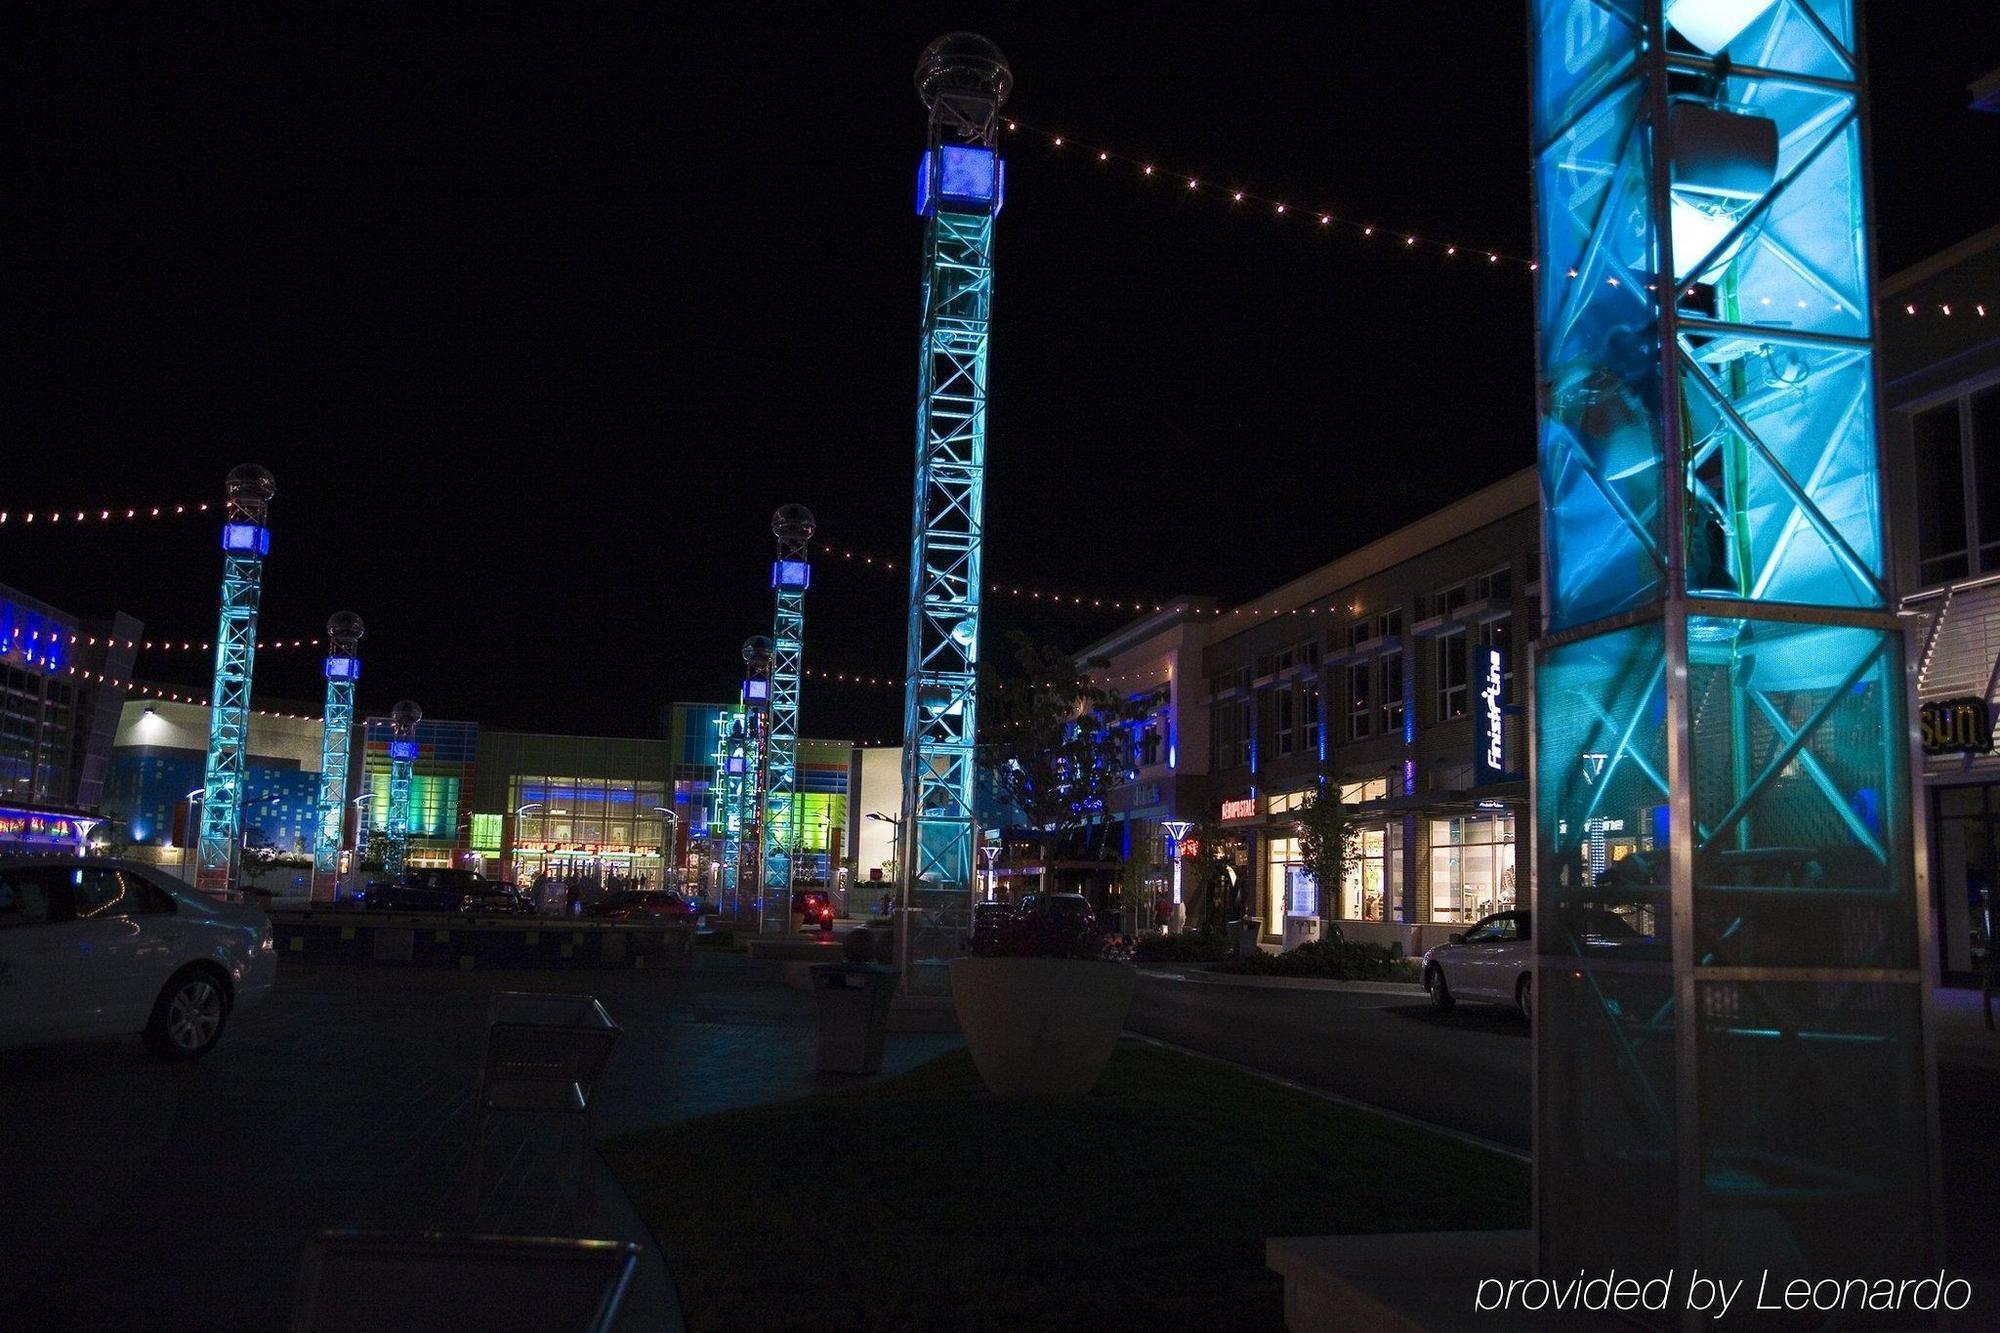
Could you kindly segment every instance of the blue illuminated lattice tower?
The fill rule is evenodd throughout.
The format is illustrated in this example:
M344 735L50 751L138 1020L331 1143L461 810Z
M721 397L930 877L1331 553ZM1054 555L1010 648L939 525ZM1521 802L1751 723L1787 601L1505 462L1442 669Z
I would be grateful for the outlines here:
M975 710L982 570L987 374L994 221L1003 201L1004 170L997 151L998 109L1012 88L1012 75L998 48L982 37L958 32L939 38L921 56L915 79L929 111L927 146L918 171L917 210L925 219L925 252L903 754L902 856L909 904L932 912L942 926L903 940L906 963L939 962L967 929L974 881ZM911 985L936 984L912 968L904 974Z
M414 763L420 752L415 730L423 714L419 705L409 700L401 700L391 709L390 780L384 858L385 875L392 877L404 871L407 860L411 813L411 797Z
M803 604L810 577L808 542L817 528L813 514L803 505L786 505L776 512L771 523L778 549L772 572L775 605L772 640L763 857L763 881L768 890L761 924L765 931L783 931L788 925L797 814L796 754L799 725L804 618Z
M742 708L744 716L744 770L737 802L740 848L737 859L737 885L739 900L747 895L749 903L758 907L762 918L764 897L762 833L766 806L768 743L772 683L771 678L775 649L772 639L758 634L744 641L741 651L745 671L742 692Z
M740 868L743 796L748 770L748 738L744 715L738 712L730 723L723 772L721 883L722 906L733 916L740 906Z
M227 477L227 511L221 539L225 557L211 699L211 722L197 848L196 886L225 892L233 887L241 830L250 707L263 562L269 548L268 506L276 485L270 472L247 463L232 470Z
M734 714L727 710L718 710L714 718L715 736L712 754L712 775L706 793L706 835L711 849L719 846L725 834L729 809L727 791L728 759L730 748L730 729ZM723 878L718 856L715 892L718 904L727 904L723 894Z
M327 623L328 652L323 667L326 684L322 745L322 763L318 801L311 897L315 901L334 901L338 892L339 862L349 799L348 780L355 687L359 674L358 644L365 631L361 617L351 612L334 613Z
M1935 1116L1926 1048L1929 932L1915 862L1923 810L1911 801L1913 745L1904 644L1885 570L1862 78L1853 0L1532 0L1546 635L1537 651L1534 780L1537 1096L1537 1221L1542 1273L1625 1269L1784 1280L1840 1273L1919 1275L1939 1267Z

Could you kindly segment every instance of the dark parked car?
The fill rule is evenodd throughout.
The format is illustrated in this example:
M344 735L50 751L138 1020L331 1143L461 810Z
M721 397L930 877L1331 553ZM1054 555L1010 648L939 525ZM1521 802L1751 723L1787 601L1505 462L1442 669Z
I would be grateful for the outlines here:
M391 880L370 882L364 895L367 908L386 910L514 915L525 910L514 885L489 881L470 871L459 869L425 869L408 871Z
M1008 923L1013 917L1014 909L1011 904L999 901L978 903L974 906L970 945L975 952L997 946Z
M1024 895L1015 911L1015 916L1023 919L1036 916L1053 916L1066 923L1073 922L1080 931L1090 931L1096 919L1086 897L1079 893L1037 893Z
M834 914L828 893L821 890L802 890L792 892L791 914L800 919L802 929L825 931L832 931Z
M657 920L684 921L693 920L696 906L676 892L668 890L622 890L608 894L596 901L583 905L581 913L586 918L620 921L650 921Z

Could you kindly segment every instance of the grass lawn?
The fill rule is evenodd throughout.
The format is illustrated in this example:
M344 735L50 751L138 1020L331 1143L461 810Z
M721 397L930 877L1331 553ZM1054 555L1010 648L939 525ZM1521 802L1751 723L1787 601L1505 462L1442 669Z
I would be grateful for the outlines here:
M1125 1039L1094 1094L1074 1104L1001 1102L985 1093L968 1055L958 1050L905 1075L797 1101L700 1118L608 1141L604 1151L661 1243L693 1328L1281 1328L1281 1281L1263 1266L1266 1236L1526 1227L1529 1169L1517 1161L1310 1096L1214 1063Z

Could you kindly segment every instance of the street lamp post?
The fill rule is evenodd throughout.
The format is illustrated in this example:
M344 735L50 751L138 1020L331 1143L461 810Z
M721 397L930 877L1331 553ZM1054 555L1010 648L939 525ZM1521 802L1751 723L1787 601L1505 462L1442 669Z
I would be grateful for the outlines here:
M891 882L896 881L899 870L899 856L901 844L901 829L902 821L900 817L878 812L871 812L865 817L872 821L885 823L891 826L892 836L892 852L889 871Z
M1172 894L1171 915L1172 929L1177 932L1184 928L1185 910L1182 891L1181 843L1192 827L1191 820L1162 821L1161 827L1170 837L1169 855L1172 862Z
M183 832L180 862L182 870L181 878L190 884L194 882L194 870L192 863L198 836L198 827L196 823L197 806L204 800L205 788L198 787L187 792L183 798L189 809L185 827Z
M983 844L978 848L984 864L986 882L984 900L990 902L995 901L995 864L1001 852L1001 846L997 844Z
M675 885L674 873L677 863L677 838L679 817L677 811L667 807L652 807L653 811L662 814L667 825L665 844L663 851L663 887L671 888Z

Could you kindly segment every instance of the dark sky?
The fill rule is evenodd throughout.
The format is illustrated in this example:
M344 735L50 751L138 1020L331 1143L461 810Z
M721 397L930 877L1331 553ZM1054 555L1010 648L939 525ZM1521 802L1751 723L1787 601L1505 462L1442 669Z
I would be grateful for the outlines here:
M0 24L12 146L0 235L11 366L0 402L9 456L0 509L216 499L229 466L256 460L278 476L263 627L273 637L314 635L336 608L366 617L364 705L414 696L430 714L526 728L648 735L665 701L733 694L741 639L769 627L769 513L786 501L812 506L828 542L902 557L908 544L920 231L909 198L924 116L910 73L924 43L951 27L985 31L1011 58L1019 117L1162 163L1152 182L1015 138L997 245L987 571L996 580L1106 596L1251 595L1532 460L1530 289L1524 275L1396 252L1186 193L1171 169L1477 247L1524 253L1529 243L1524 3L1420 0L1377 6L840 6L730 6L444 3L9 6ZM1994 5L1900 1L1871 6L1881 267L1886 273L1994 222L2000 118L1967 112L1965 83L2000 64ZM219 558L211 521L0 532L0 579L87 616L120 608L179 638L212 634ZM808 603L807 662L817 668L901 676L903 578L823 560ZM807 734L893 737L900 694L811 683ZM987 624L1078 645L1115 620L1000 601ZM316 658L272 653L259 662L260 694L317 698ZM206 664L184 655L142 661L147 678L204 687Z

